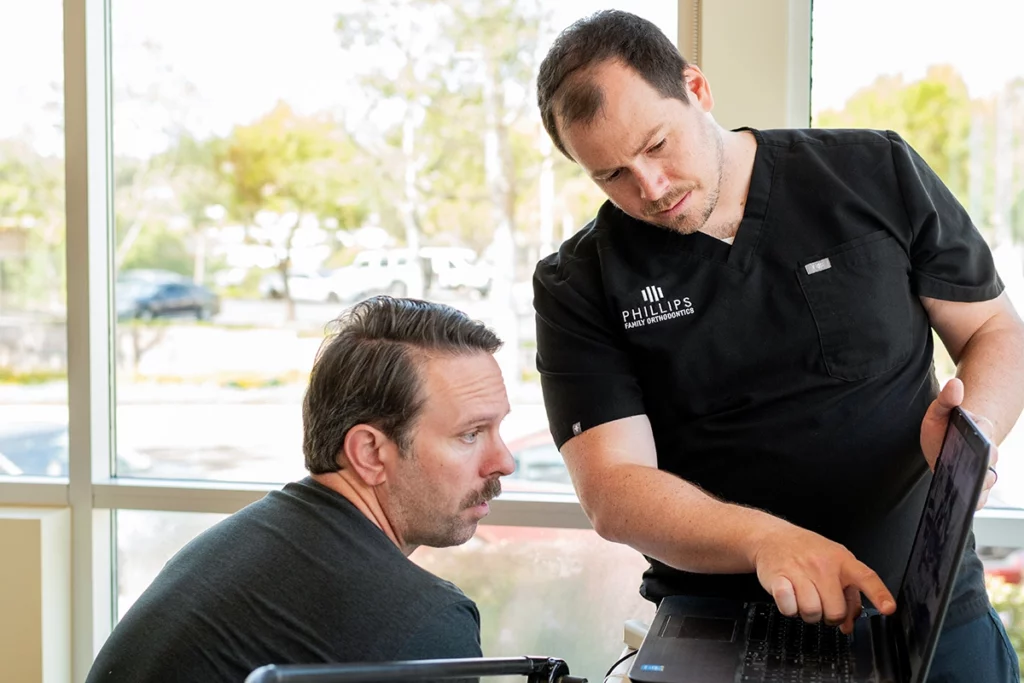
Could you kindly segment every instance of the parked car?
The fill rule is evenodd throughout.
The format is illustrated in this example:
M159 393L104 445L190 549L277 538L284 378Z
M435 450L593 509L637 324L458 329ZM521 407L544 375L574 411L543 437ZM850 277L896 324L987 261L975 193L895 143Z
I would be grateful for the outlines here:
M68 476L69 446L67 424L31 423L5 427L0 434L0 475L25 476ZM146 471L153 465L150 457L144 454L132 451L118 451L117 470L119 475L128 476Z
M354 300L376 294L387 294L400 297L406 295L415 288L416 283L426 281L429 275L427 263L407 249L380 249L359 252L351 265L334 271L332 276L347 300Z
M289 273L288 284L289 293L293 301L301 301L337 303L343 299L337 279L332 277L333 271L325 270L316 272L303 272ZM262 298L277 299L283 298L285 294L284 281L279 271L273 271L263 276L258 286L259 292Z
M297 272L289 274L288 289L292 300L334 303L355 301L372 295L385 294L404 296L421 289L428 295L443 290L487 295L492 285L491 269L477 261L476 253L472 249L457 247L422 247L416 255L409 249L375 249L358 252L350 265L336 269L311 272ZM259 293L264 298L278 299L284 296L284 282L279 272L266 273L259 283Z
M425 247L420 250L420 255L428 261L428 290L440 289L474 293L485 296L489 293L493 282L493 269L478 261L476 253L472 249L453 247Z
M220 311L220 301L218 296L205 287L186 281L150 281L129 279L119 281L115 287L115 298L118 320L130 319L149 320L160 317L192 316L199 320L209 320Z
M991 578L1000 578L1010 584L1024 584L1024 549L982 546L978 548L979 556L983 562L985 575Z

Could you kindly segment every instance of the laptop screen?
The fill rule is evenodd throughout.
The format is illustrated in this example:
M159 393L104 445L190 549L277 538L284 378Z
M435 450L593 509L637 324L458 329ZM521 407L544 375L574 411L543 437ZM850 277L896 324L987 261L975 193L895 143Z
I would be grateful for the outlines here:
M907 645L910 670L916 680L923 663L930 660L957 570L987 467L989 444L969 419L960 410L954 410L951 414L948 428L932 480L898 600L897 615Z

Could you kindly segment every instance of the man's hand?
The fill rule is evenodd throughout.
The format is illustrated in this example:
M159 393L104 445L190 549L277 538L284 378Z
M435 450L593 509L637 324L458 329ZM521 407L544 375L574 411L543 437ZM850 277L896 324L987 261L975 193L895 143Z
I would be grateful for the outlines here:
M823 619L827 625L840 625L843 633L850 634L861 611L861 592L884 614L892 614L896 607L893 597L876 573L858 560L843 546L810 531L784 522L777 529L762 536L753 558L758 578L762 586L771 593L781 613L787 616L800 616L805 622L816 623Z
M950 413L954 407L961 405L964 397L964 386L959 378L950 379L929 407L922 422L920 436L921 448L930 468L934 470L947 428ZM990 450L989 461L989 471L985 478L977 509L981 509L987 502L990 491L996 482L995 468L999 458L998 449L993 441L994 427L991 421L984 417L965 411L972 418L979 428L993 443Z

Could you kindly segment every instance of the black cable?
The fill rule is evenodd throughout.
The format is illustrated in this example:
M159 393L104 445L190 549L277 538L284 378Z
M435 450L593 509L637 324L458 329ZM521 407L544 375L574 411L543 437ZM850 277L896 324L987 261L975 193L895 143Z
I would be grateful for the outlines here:
M619 658L609 669L606 673L604 679L611 675L615 668L620 664L631 657L635 656L638 650L633 650Z

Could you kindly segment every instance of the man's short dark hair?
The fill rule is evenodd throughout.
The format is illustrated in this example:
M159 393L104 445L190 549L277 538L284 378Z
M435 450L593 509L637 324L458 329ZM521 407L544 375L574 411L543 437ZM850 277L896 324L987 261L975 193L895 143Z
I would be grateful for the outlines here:
M360 302L335 321L335 331L322 343L313 367L303 404L304 451L306 468L315 475L341 470L338 460L347 432L357 424L366 424L376 427L406 452L411 445L413 428L425 401L419 367L432 354L455 356L480 352L495 353L502 345L501 340L486 326L453 307L432 302L379 296Z
M566 126L579 122L590 123L603 106L603 94L598 85L586 77L586 71L607 61L618 61L631 68L664 97L678 99L687 103L683 73L688 64L668 37L652 22L622 10L604 10L578 20L567 28L557 37L540 66L537 81L538 104L543 123L555 146L567 157L571 159L558 133L556 116Z

